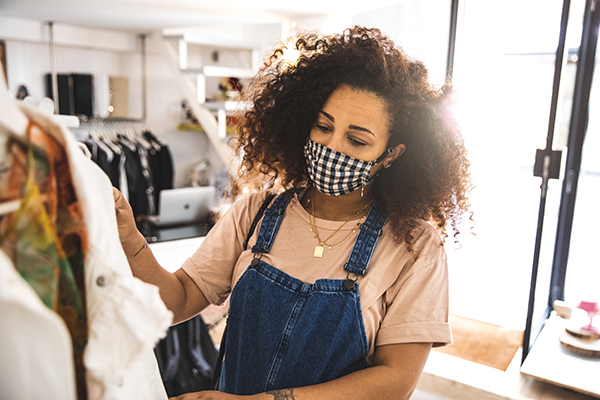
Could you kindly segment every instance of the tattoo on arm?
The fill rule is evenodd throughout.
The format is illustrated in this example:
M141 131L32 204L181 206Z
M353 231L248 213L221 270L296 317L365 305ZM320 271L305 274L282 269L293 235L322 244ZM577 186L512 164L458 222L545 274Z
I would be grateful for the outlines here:
M274 396L274 400L293 400L297 398L293 393L293 389L285 389L281 390L267 391L266 394L269 394Z
M143 250L147 247L147 245L145 242L142 247L135 253L133 257L135 257Z

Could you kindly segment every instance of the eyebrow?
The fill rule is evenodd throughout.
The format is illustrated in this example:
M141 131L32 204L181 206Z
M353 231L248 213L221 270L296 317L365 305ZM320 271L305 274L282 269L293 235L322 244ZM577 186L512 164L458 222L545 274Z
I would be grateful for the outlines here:
M362 131L369 133L374 136L376 135L370 130L366 128L354 125L349 125L348 128L351 129ZM335 118L326 112L325 111L321 111L319 112L325 116L325 117L329 119L333 122L335 122Z

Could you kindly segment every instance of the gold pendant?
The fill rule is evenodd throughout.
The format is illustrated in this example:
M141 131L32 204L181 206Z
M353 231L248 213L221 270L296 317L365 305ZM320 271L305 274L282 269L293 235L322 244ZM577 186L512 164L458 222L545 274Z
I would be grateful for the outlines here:
M321 245L316 245L314 251L314 257L318 258L322 258L324 251L324 247Z

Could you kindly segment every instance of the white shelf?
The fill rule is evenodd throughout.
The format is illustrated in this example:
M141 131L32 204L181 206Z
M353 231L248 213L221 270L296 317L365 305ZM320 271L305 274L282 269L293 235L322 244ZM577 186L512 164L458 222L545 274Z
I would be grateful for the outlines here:
M216 102L209 101L202 103L203 107L208 109L211 111L225 110L227 112L243 111L250 108L250 103L246 102L236 101L230 101Z
M80 121L78 117L77 116L56 114L52 116L54 120L65 125L66 127L71 128L76 128L80 126Z
M250 69L238 68L231 67L209 66L206 66L198 68L182 68L181 71L185 73L194 74L202 74L207 77L229 77L246 78L250 78L254 76L255 72Z
M260 46L256 43L248 43L233 41L207 37L203 35L193 34L180 34L176 35L164 35L163 38L167 40L176 40L198 45L219 47L220 48L226 48L240 50L258 50Z
M540 380L573 390L596 397L600 397L600 358L586 358L571 353L562 346L559 340L559 335L563 332L569 320L558 317L554 312L546 323L521 368L522 373Z

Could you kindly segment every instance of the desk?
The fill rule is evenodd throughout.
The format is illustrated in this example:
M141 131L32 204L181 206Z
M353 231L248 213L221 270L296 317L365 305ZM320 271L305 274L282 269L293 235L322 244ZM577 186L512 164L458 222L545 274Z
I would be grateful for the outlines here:
M155 243L149 243L149 246L159 264L165 269L170 272L175 272L196 250L200 245L204 239L204 235L200 237L195 237L170 241L166 241Z
M199 237L195 237L176 240L153 243L149 243L149 246L159 264L165 269L170 272L174 272L179 269L184 262L198 249L204 239L204 235ZM224 306L220 306L210 305L205 309L201 313L202 318L207 325L212 326L209 332L213 341L216 345L220 344L226 320L224 318L228 310L228 303L226 302Z
M592 396L600 398L600 359L586 358L575 355L564 348L559 341L559 336L564 330L568 321L553 313L547 321L521 368L522 373L540 380L571 389Z
M166 227L158 227L144 220L141 220L136 222L138 230L143 234L149 244L158 242L169 241L206 236L214 224L204 223L197 223L185 225Z

